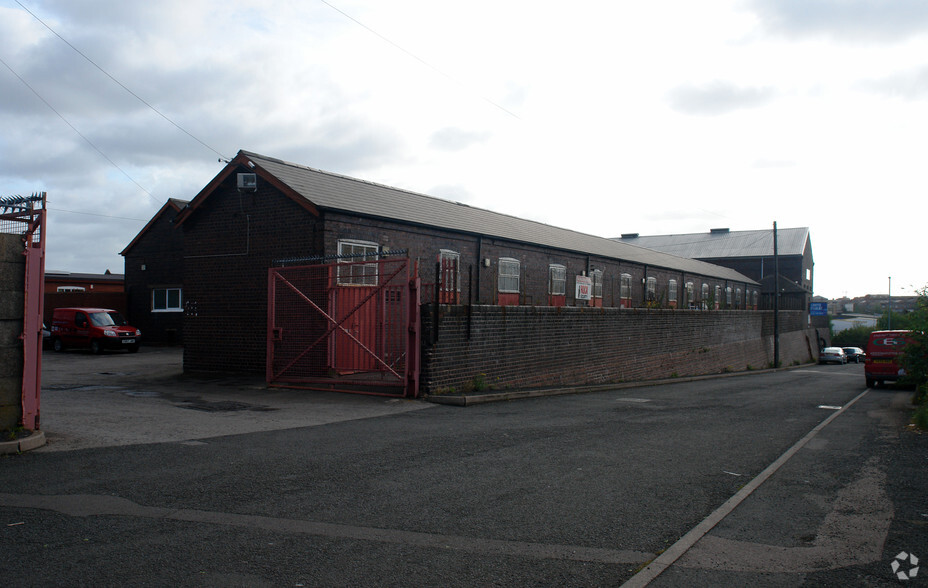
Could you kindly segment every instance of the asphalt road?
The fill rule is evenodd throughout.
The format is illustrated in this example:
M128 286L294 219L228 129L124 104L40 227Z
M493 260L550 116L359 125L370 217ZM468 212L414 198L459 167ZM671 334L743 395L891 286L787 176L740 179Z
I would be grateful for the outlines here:
M620 586L694 586L899 585L889 565L900 550L928 557L925 466L928 459L928 437L907 430L909 392L863 388L863 366L822 366L693 382L472 406L463 408L381 398L263 389L262 382L182 377L173 350L144 350L138 354L45 356L42 420L49 447L0 459L0 577L16 586L164 586ZM740 493L743 498L730 510L724 505ZM714 514L719 520L693 535Z

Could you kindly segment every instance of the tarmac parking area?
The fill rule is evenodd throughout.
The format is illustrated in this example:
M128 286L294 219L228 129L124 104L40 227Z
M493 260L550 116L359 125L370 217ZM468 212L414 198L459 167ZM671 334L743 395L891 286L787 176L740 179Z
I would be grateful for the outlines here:
M375 417L435 407L423 401L316 391L268 388L262 378L234 376L214 377L184 375L182 368L183 349L178 347L146 347L136 354L113 352L96 355L78 349L59 353L48 351L43 353L40 423L48 444L36 451L57 451L158 442L195 442L200 439L236 434L288 429Z

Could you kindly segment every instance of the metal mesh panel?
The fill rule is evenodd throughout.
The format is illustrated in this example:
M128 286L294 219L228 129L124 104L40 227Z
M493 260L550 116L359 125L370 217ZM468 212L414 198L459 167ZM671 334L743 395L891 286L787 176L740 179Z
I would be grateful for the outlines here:
M274 268L269 273L268 383L280 385L294 385L337 390L401 395L405 386L409 300L408 258L375 260L345 260L340 263ZM345 280L345 276L363 276L363 280Z

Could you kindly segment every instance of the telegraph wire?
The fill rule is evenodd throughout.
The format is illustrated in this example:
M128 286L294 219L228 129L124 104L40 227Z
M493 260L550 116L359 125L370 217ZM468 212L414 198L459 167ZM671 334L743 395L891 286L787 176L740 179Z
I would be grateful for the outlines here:
M19 0L15 0L17 4L63 42L92 65L127 92L176 128L200 144L214 153L223 161L229 161L224 155L188 131L144 99L130 89L100 66L66 39L53 29L34 13L24 6Z
M66 118L56 109L7 63L0 57L0 62L36 96L90 146L134 184L156 202L161 203L154 195L141 185L131 176L82 133Z
M440 75L461 86L466 86L464 84L398 44L332 4L326 0L319 0L324 4L330 8L382 40ZM483 100L517 120L521 120L519 116L497 103L484 96L480 96Z
M116 216L97 213L85 212L61 209L47 207L46 210L74 214L107 218L123 220L127 220L143 222L147 222L151 219L144 219L129 217Z

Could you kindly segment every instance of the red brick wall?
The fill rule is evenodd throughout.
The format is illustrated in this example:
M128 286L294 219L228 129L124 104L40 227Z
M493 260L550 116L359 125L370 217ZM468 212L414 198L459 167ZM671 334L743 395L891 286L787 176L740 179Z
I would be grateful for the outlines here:
M630 309L548 308L476 306L471 309L469 340L467 307L441 307L437 343L423 348L422 391L432 393L470 388L478 377L496 389L613 383L768 368L774 360L772 312L736 311L685 311ZM780 313L780 365L813 361L818 353L815 331L803 330L801 312ZM424 341L431 341L432 313L423 313Z

